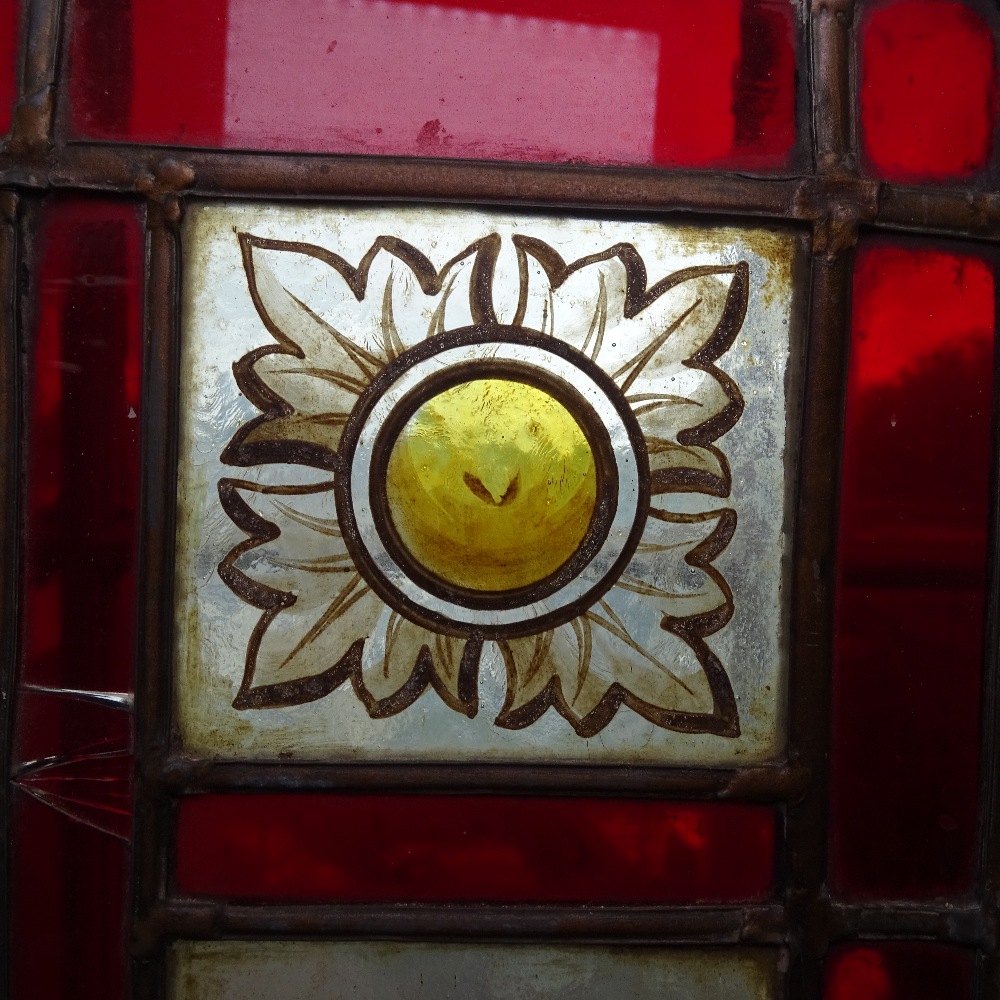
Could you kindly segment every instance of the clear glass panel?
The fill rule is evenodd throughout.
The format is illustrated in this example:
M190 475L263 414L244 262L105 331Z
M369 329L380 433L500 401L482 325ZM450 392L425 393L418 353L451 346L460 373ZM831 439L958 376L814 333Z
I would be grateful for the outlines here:
M770 894L774 872L775 820L773 810L760 806L590 799L447 796L369 796L322 794L203 795L182 800L178 811L176 881L180 895L279 901L508 902L657 904L759 900Z
M287 208L218 203L193 207L183 228L185 287L178 563L179 718L188 750L213 755L586 759L750 761L774 754L781 741L783 528L786 508L786 397L796 240L786 232L684 229L629 222L557 219L441 209Z
M900 0L882 5L871 4L860 28L861 68L861 131L864 153L873 173L903 183L966 178L989 164L997 118L997 82L995 32L984 16L959 0Z
M974 873L978 798L979 705L988 543L995 300L992 264L980 256L901 241L876 241L861 247L855 269L851 353L843 462L831 766L831 880L840 893L866 897L923 898L969 891Z
M642 1000L681 997L697 1000L769 1000L777 996L778 953L771 950L706 950L581 946L418 944L351 942L251 942L196 943L180 942L174 946L171 1000L240 1000L251 995L267 1000L315 1000L317 987L328 1000L382 1000L388 996L414 1000L506 1000L514 996L532 1000L607 1000L610 996Z
M778 169L790 165L795 143L797 15L790 0L715 0L709 8L680 0L614 5L598 0L310 0L293 6L256 0L177 0L167 5L146 0L77 0L73 5L71 122L77 136L258 149L544 161L575 161Z

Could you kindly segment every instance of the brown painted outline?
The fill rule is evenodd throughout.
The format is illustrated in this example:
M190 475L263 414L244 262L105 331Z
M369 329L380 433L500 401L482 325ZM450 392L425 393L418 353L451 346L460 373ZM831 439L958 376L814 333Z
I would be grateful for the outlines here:
M631 244L619 243L601 252L582 257L569 264L551 247L537 238L515 235L512 239L517 251L522 291L514 321L515 325L523 319L526 310L527 274L526 255L534 257L544 270L553 289L560 287L573 273L592 264L617 258L626 272L625 318L634 318L663 294L684 281L703 276L732 274L733 278L721 318L710 338L696 354L682 362L687 367L707 372L718 381L730 401L720 413L693 428L680 431L676 438L680 445L703 447L714 455L724 472L722 479L709 473L690 469L662 469L652 473L651 492L699 492L722 498L729 497L731 490L731 474L727 456L712 443L737 424L746 406L736 382L714 364L732 345L744 322L749 300L749 265L742 261L734 265L696 266L673 272L647 288L647 270L641 257ZM660 344L650 345L650 357Z
M244 675L233 704L236 709L266 708L304 704L324 697L348 680L372 718L381 718L396 714L411 705L430 684L450 708L474 718L478 709L477 679L482 640L471 638L465 642L459 673L457 701L437 676L429 649L421 649L410 677L400 690L386 699L376 699L365 688L361 673L362 639L355 641L340 659L318 674L289 681L254 687L253 682L260 645L266 631L277 616L296 602L294 594L258 583L234 566L242 555L280 536L278 527L258 514L239 494L239 489L269 495L307 495L332 490L331 480L302 486L264 486L244 480L225 478L219 484L220 501L228 517L249 536L229 552L218 567L219 576L242 600L263 612L248 641Z
M248 536L219 565L220 576L240 598L264 611L249 640L244 674L234 708L260 708L318 700L349 679L372 718L391 715L409 706L431 684L450 707L474 717L478 709L478 666L484 639L500 641L508 670L508 698L495 723L504 728L524 728L552 705L582 737L601 731L623 703L654 724L684 732L708 732L734 738L740 731L734 693L724 667L703 639L722 628L733 615L732 590L710 562L726 547L736 527L736 511L712 512L707 518L720 517L716 530L684 558L716 581L727 598L724 607L707 614L663 619L660 626L689 644L705 671L714 700L712 715L655 709L614 681L597 707L583 720L574 719L555 676L538 697L511 714L513 660L503 639L542 633L574 619L586 620L586 612L612 586L634 552L644 530L651 493L696 491L723 498L731 491L731 475L725 454L711 443L737 423L745 404L735 381L713 364L732 345L745 318L749 293L749 269L746 263L682 268L648 287L645 264L632 244L622 243L567 264L555 250L533 237L514 235L520 278L519 300L512 327L498 325L492 302L492 279L501 244L497 233L477 240L438 270L419 250L395 237L379 236L355 268L337 254L308 243L268 239L243 232L237 234L252 301L266 328L279 343L255 349L233 364L237 385L263 414L239 428L221 455L226 464L291 463L337 471L333 480L310 488L260 487L243 480L222 479L219 484L220 500L228 515ZM346 470L369 409L396 377L418 360L461 344L495 340L523 342L554 352L578 365L603 387L626 423L638 462L639 512L628 540L614 567L596 587L561 612L508 628L466 630L396 594L373 565L357 535ZM394 255L412 270L425 294L439 294L449 271L458 263L475 254L469 292L473 327L437 333L401 353L386 335L387 363L362 393L347 419L337 453L305 441L246 442L248 433L267 422L296 412L253 371L258 358L275 352L305 358L303 351L273 322L258 293L252 256L254 247L302 253L334 267L360 302L365 295L371 264L382 249ZM257 584L234 567L240 555L279 536L278 527L255 513L237 493L237 487L262 492L311 492L333 488L343 539L362 579L391 609L403 604L407 618L440 635L467 639L459 672L457 702L438 679L428 647L422 648L408 683L392 697L378 701L365 690L360 670L363 639L356 641L338 662L315 676L253 688L252 682L262 636L278 614L296 601L294 595ZM626 270L625 318L634 317L667 291L686 280L709 275L733 274L720 321L704 346L683 364L716 377L730 401L721 413L677 434L679 444L707 448L718 458L724 479L692 469L648 471L644 437L623 391L598 365L560 338L523 329L528 289L527 253L538 259L555 289L572 273L592 263L617 258ZM671 326L651 342L636 364L640 370L673 331ZM380 433L372 462L388 461L388 438ZM466 381L468 371L453 374L454 381ZM362 352L356 345L344 345L349 351Z
M400 400L379 431L373 449L370 480L372 484L370 495L375 526L388 551L409 576L428 591L462 606L475 609L506 608L532 603L552 594L584 568L606 539L617 508L618 475L610 438L590 404L570 384L529 363L482 359L450 366L447 370L430 375ZM452 584L430 573L411 556L394 525L385 485L387 469L394 443L407 422L425 402L448 389L466 382L491 378L519 382L539 388L561 403L572 415L583 432L594 458L599 491L585 536L573 554L560 566L535 583L498 592L478 591ZM344 509L350 513L354 505L348 501Z
M629 405L607 374L564 341L514 327L495 326L482 328L470 327L448 332L422 342L385 368L373 381L351 413L341 439L341 455L345 468L350 468L357 437L372 407L390 385L413 364L455 347L478 343L504 342L537 347L573 363L602 388L614 404L628 431L637 466L638 512L648 505L648 468L643 435ZM576 617L584 607L594 603L614 582L614 578L626 566L641 538L645 518L637 516L620 555L605 577L581 598L557 612L527 620L517 625L473 629L457 626L449 619L429 611L407 599L386 581L357 537L348 477L341 475L334 478L338 510L344 542L367 583L392 607L403 605L407 617L432 630L491 639L534 634ZM514 591L498 597L495 607L515 607L526 602L523 592ZM472 371L481 370L479 362L454 367L445 377L452 375L465 382ZM388 447L384 455L372 457L373 465L388 462ZM431 391L439 391L441 383L432 380Z
M492 234L472 243L438 270L426 256L405 241L389 236L379 236L355 267L330 250L309 243L268 239L240 231L238 238L251 299L265 327L278 343L257 348L233 363L233 372L238 388L262 414L239 428L222 453L223 463L244 467L272 463L304 465L332 471L341 466L335 453L309 441L247 441L248 436L268 422L293 415L295 408L273 391L255 371L256 361L269 354L282 354L304 359L304 353L273 321L262 301L257 286L252 257L253 248L295 252L314 258L332 267L343 279L359 303L364 298L371 266L381 250L391 254L409 267L425 295L439 294L450 271L468 257L475 255L471 279L470 308L475 323L496 323L491 292L494 267L500 248L500 236Z
M722 590L726 598L725 605L710 612L683 617L663 616L660 626L684 641L695 653L708 679L715 703L711 715L659 709L638 698L617 682L613 682L596 707L583 718L577 718L565 698L560 678L554 675L539 695L515 711L510 711L516 676L513 654L506 642L499 642L508 674L507 697L495 724L507 729L521 729L533 723L551 706L584 738L594 736L608 724L623 704L659 727L687 733L706 733L733 738L740 735L738 709L730 680L720 660L705 643L705 637L719 631L732 617L734 606L732 591L722 573L710 564L729 544L737 525L737 513L729 508L719 511L689 515L650 510L646 516L677 523L696 523L717 519L719 523L712 533L685 556L685 562L704 571ZM586 622L584 632L589 632L590 624Z

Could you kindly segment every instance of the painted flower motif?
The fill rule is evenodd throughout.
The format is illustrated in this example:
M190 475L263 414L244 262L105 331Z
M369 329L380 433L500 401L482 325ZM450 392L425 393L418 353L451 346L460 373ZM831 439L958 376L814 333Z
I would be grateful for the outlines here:
M642 257L627 243L568 263L550 246L526 235L513 236L519 274L517 298L498 310L494 282L501 237L488 234L438 269L420 250L394 237L380 237L356 266L323 247L239 234L250 296L272 340L233 365L237 384L262 414L239 429L221 456L228 465L286 467L281 483L227 477L218 483L222 507L247 537L220 563L219 574L236 595L262 612L248 645L236 709L257 709L315 701L349 681L372 718L401 713L431 686L449 707L472 718L478 711L478 670L486 642L496 643L506 665L507 690L496 726L523 729L552 707L583 737L598 733L624 704L656 725L683 731L739 735L738 713L726 671L705 640L733 615L732 591L713 563L736 530L736 512L724 506L695 513L671 500L683 492L725 499L732 485L728 462L715 441L737 422L744 407L739 388L715 363L733 343L746 313L749 277L747 264L688 267L649 284ZM291 465L323 470L323 479L302 485Z

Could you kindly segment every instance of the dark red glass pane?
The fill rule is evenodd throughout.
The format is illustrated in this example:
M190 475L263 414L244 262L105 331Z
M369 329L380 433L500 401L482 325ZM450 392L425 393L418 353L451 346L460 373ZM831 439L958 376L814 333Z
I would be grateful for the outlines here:
M0 136L8 133L12 123L12 112L17 96L17 61L19 37L19 20L21 5L20 0L0 0Z
M26 387L27 464L25 518L22 684L127 693L132 684L137 533L143 240L135 209L130 204L69 198L49 204L42 212L38 231L32 299L35 327L27 356Z
M438 796L365 796L301 794L258 794L250 795L208 795L182 800L178 815L176 885L182 895L301 901L431 901L669 903L758 900L770 893L773 876L775 818L768 808L728 804L686 804L642 801Z
M984 18L960 0L899 0L873 9L862 25L861 120L864 153L873 172L893 181L912 182L961 178L985 167L989 160L997 110L997 84L994 34Z
M71 49L71 127L78 136L241 148L516 160L780 168L790 164L795 142L796 9L788 0L715 0L710 4L663 0L655 4L610 4L602 0L339 0L295 8L254 0L75 0Z
M901 242L862 246L856 262L841 501L831 765L831 879L838 892L854 897L925 898L970 890L975 865L980 677L982 658L993 376L994 282L990 263L974 255L915 248Z
M972 997L972 966L970 954L957 949L922 943L890 943L840 949L832 953L827 960L825 1000L946 1000L965 1000Z
M11 891L13 942L11 953L11 1000L126 1000L127 963L125 918L128 908L128 847L123 841L64 814L19 790L15 793L11 822Z
M131 712L105 704L87 702L71 697L21 690L17 694L12 758L17 766L50 758L64 758L72 755L130 750L131 746Z

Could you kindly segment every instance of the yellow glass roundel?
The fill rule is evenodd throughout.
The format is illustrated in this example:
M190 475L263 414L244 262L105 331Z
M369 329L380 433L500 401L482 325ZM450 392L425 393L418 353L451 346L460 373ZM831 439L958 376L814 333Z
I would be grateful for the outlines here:
M459 384L429 399L410 417L392 446L386 473L386 492L389 514L398 537L415 562L447 584L478 591L497 592L528 586L546 578L571 557L586 536L597 498L596 467L593 452L578 422L557 399L535 386L506 379L480 379Z

